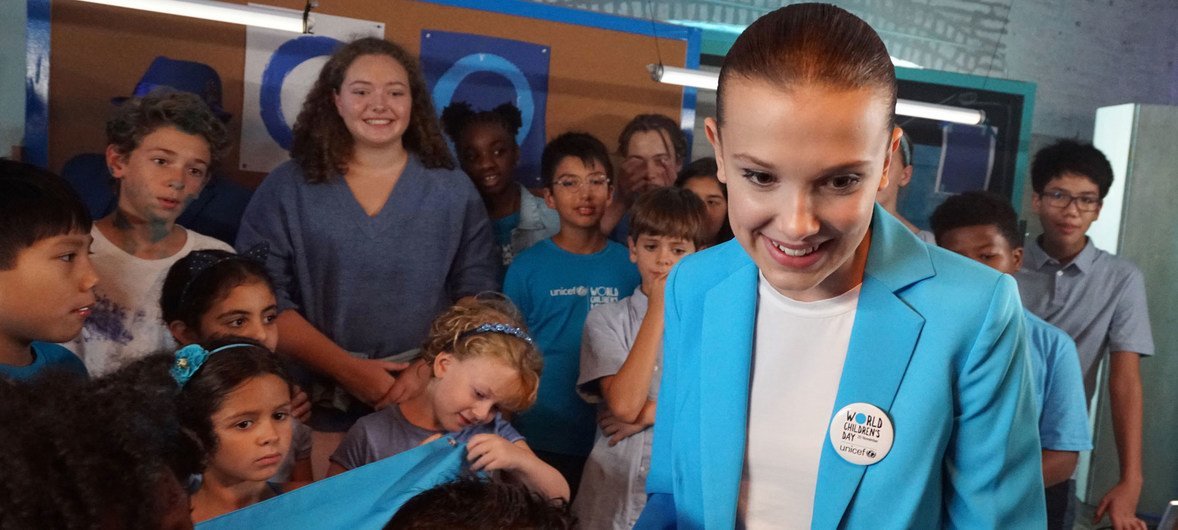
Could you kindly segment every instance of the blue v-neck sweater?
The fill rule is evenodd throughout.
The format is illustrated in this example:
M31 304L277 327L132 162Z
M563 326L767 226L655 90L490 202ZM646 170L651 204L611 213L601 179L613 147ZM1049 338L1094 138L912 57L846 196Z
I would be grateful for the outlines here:
M413 154L385 204L375 216L368 216L339 175L324 183L308 183L300 167L290 160L271 172L256 191L245 212L236 245L240 252L264 240L271 246L267 267L276 285L279 310L297 309L308 321L343 348L374 359L421 346L432 320L460 297L499 289L499 258L484 205L468 177L459 170L426 169Z

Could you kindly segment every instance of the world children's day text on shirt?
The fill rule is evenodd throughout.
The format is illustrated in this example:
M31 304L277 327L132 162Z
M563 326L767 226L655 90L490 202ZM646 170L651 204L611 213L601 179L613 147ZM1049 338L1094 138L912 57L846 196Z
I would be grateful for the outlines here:
M588 296L591 308L601 305L615 302L619 300L619 291L618 287L606 286L589 287L583 286L551 289L549 293L551 297L572 296L584 297Z

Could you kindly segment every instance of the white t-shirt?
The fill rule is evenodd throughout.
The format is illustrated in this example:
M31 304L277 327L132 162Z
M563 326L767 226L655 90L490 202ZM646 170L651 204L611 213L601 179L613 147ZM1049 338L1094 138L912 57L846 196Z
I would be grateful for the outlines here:
M174 263L194 250L217 249L233 252L233 248L222 241L187 230L185 245L177 252L168 258L149 260L130 255L109 241L95 225L91 231L93 239L91 260L100 280L94 290L97 300L78 338L65 345L81 357L91 375L96 377L112 371L129 362L160 351L176 348L176 344L162 319L160 305L162 285L168 271Z
M760 276L750 394L748 437L738 508L738 528L757 529L810 529L820 457L828 436L829 425L854 322L860 290L859 286L835 298L813 302L798 302L780 294Z

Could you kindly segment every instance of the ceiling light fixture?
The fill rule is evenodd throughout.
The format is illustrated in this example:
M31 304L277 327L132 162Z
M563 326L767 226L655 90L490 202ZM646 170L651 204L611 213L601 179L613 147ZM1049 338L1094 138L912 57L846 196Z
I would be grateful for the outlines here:
M312 25L309 13L312 3L308 1L308 8L302 13L263 6L244 5L212 0L79 0L86 2L174 15L298 33L307 33Z
M985 121L985 113L980 110L899 99L896 106L896 113L903 116L974 125L981 124ZM650 64L647 68L653 80L663 83L708 90L716 90L719 81L717 73L656 64Z

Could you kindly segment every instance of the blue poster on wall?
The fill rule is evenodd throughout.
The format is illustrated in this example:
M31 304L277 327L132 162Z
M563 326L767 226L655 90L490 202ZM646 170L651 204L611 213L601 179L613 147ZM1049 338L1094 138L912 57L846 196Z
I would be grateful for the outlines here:
M545 124L550 48L532 43L478 35L430 30L422 30L420 56L423 70L438 114L451 102L466 101L477 111L489 110L503 103L512 103L520 109L523 123L516 139L522 151L515 177L527 187L539 187L539 161L546 139Z

